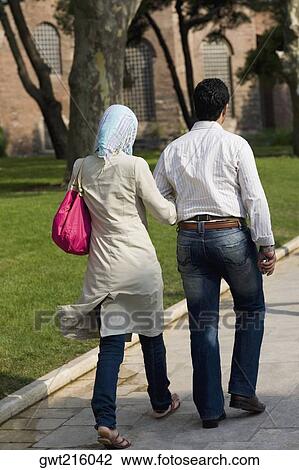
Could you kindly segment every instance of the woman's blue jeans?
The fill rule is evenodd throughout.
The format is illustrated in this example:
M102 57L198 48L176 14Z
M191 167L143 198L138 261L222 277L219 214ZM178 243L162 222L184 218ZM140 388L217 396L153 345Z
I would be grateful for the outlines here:
M257 250L247 227L216 230L204 230L204 223L198 222L198 231L180 230L178 234L177 249L178 268L181 274L188 306L193 370L193 396L195 404L202 419L215 419L224 412L224 400L221 379L221 368L218 335L220 288L221 277L229 284L233 299L236 317L235 324L235 337L229 385L229 393L252 397L255 393L259 363L260 351L264 329L265 307L261 274L257 266ZM227 324L224 316L223 327Z
M104 426L114 429L116 426L116 394L119 369L124 357L125 335L113 335L101 338L100 345L93 396L91 403L96 423L95 427ZM171 405L171 394L169 390L170 383L167 376L166 353L164 342L162 334L154 337L139 336L144 358L144 362L148 386L148 392L153 410L164 411Z

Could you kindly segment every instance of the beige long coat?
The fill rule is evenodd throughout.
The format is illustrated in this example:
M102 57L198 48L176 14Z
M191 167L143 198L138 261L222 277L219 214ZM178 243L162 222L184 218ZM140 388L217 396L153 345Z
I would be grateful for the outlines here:
M174 224L176 220L176 211L174 203L163 198L159 192L148 165L144 159L120 152L107 160L91 155L85 158L82 171L82 183L84 191L84 199L90 211L92 222L91 243L81 296L75 304L58 306L57 310L63 334L67 337L81 339L98 337L98 329L96 321L96 307L100 304L101 337L135 332L150 336L157 336L163 329L163 283L161 269L154 247L147 232L145 207L161 223ZM74 165L71 183L77 174L83 159L77 159Z

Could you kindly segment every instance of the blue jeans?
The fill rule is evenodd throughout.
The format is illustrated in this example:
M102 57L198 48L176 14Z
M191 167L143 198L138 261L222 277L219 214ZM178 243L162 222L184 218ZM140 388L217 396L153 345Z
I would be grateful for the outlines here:
M235 337L228 393L252 397L255 393L259 364L260 350L263 336L264 326L265 306L262 281L262 276L257 267L257 250L247 227L216 230L205 230L203 223L199 222L197 231L180 230L178 234L177 247L178 268L181 274L189 312L189 323L191 342L191 352L193 367L193 396L195 404L202 419L214 419L220 416L224 411L224 400L221 379L221 368L218 335L220 288L221 277L229 284L234 303L234 310L236 315L235 328Z
M104 426L114 429L116 426L116 394L119 369L124 357L125 335L114 335L101 338L93 396L91 403L96 423L95 427ZM154 337L139 336L144 358L145 370L148 383L148 392L152 408L157 411L165 411L171 405L171 395L169 388L170 383L167 376L166 353L164 342L162 334Z

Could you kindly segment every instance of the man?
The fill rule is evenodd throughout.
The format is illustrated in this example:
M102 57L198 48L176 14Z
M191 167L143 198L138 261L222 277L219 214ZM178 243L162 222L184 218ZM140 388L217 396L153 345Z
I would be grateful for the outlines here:
M228 391L231 395L230 406L252 412L263 412L265 408L255 394L261 345L263 336L265 307L262 280L262 273L273 274L276 259L268 205L256 168L253 152L245 139L221 128L226 116L229 100L229 90L220 79L205 79L197 85L194 95L195 108L198 120L190 131L167 146L160 158L154 173L158 188L164 197L175 197L179 222L178 229L177 258L188 306L193 370L193 398L205 428L217 427L219 422L226 417L224 409L218 336L220 282L223 277L230 286L236 315L235 338ZM250 217L250 230L246 224L246 216Z

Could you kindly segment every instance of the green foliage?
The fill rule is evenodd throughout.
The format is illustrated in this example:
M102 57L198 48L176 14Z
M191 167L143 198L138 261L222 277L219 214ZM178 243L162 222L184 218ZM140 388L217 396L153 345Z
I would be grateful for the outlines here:
M151 13L155 11L162 10L171 4L174 0L143 0L129 28L128 33L128 43L138 43L141 39L146 30L150 26L146 18L146 14Z
M7 140L3 129L0 126L0 157L2 157L6 156L6 152Z
M147 13L153 13L154 11L161 10L173 2L175 6L181 7L187 29L203 29L207 23L211 21L215 22L215 29L221 32L228 28L236 27L242 23L251 20L245 11L246 7L257 12L267 11L273 15L278 22L283 20L285 12L283 14L280 0L175 0L143 0L130 30L131 37L138 37L147 26L144 16Z
M72 0L57 0L56 6L56 10L54 16L57 22L59 27L63 30L65 34L71 35L73 32L74 13L74 9Z
M260 9L264 1L259 0L177 0L172 2L169 0L143 0L141 5L129 29L128 36L128 42L139 42L147 27L152 27L163 51L168 67L170 71L173 84L186 126L191 129L193 123L196 119L194 105L194 65L192 61L192 56L188 39L188 35L191 30L201 30L205 28L207 24L213 24L213 39L221 37L226 30L236 27L245 22L251 21L247 11L244 7L249 7L252 9ZM184 56L184 74L187 87L185 93L183 84L180 78L180 74L176 68L176 62L164 36L163 30L152 14L155 10L161 10L169 5L173 3L177 18L181 43Z
M251 144L258 146L264 146L268 147L279 146L292 146L292 131L288 129L266 129L262 131L255 134L251 134L250 136L246 136ZM271 147L270 150L271 153Z
M173 3L176 7L181 9L184 20L184 24L187 30L196 29L203 29L209 21L214 21L219 35L224 29L235 27L246 21L250 21L249 17L244 12L240 7L249 6L252 8L261 3L255 0L247 1L249 0L200 0L178 0L174 2L171 0L143 0L143 1L130 27L128 41L137 41L141 38L148 26L146 18L146 14L152 14L154 11L161 10Z
M250 21L249 17L242 10L243 7L249 7L256 11L261 11L264 9L271 9L276 0L271 1L269 6L269 0L178 0L174 3L182 6L182 10L188 29L201 29L210 21L214 21L218 24L219 31L228 28L235 27L245 21ZM146 15L165 8L175 2L172 0L143 0L131 25L128 32L128 42L138 42L149 25L146 19ZM55 17L60 28L67 34L72 34L73 30L73 13L74 9L72 0L57 0Z
M287 81L287 76L283 68L282 62L279 56L279 51L287 51L289 44L296 40L294 32L289 26L289 1L271 0L267 2L260 2L267 4L261 7L261 11L265 10L271 13L275 26L267 31L260 36L257 49L249 51L244 66L238 70L238 77L243 81L250 80L254 75L270 79L277 82Z
M254 76L264 77L268 80L283 82L284 80L284 74L282 65L277 51L283 50L284 39L282 26L279 25L269 30L265 31L263 35L260 36L259 41L258 48L250 50L247 55L245 63L243 67L239 68L237 75L241 82L249 81Z

